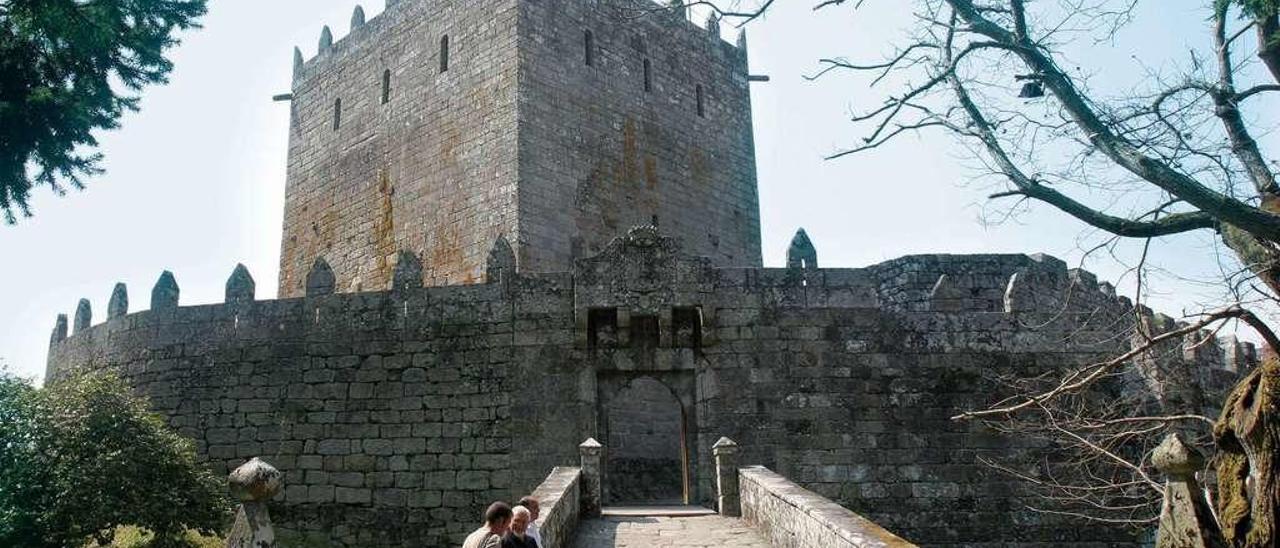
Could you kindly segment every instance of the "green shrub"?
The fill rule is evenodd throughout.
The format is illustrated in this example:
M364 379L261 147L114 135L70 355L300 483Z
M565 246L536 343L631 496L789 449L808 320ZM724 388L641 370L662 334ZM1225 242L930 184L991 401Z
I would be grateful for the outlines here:
M0 373L0 418L6 419L0 430L0 463L7 471L0 483L0 545L43 547L77 546L90 539L107 545L119 526L137 526L156 533L151 546L190 546L184 535L188 528L209 534L221 528L230 510L223 481L198 464L192 443L169 429L161 417L148 411L146 401L136 396L122 380L112 374L81 374L58 380L39 390Z

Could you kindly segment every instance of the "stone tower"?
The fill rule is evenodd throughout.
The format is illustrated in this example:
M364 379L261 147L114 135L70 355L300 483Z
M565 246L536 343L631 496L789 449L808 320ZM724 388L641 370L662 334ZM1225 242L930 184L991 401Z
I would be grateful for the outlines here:
M307 62L295 51L285 216L280 271L281 297L303 295L306 273L318 257L332 265L338 292L386 289L401 248L422 256L424 281L428 286L482 281L486 257L500 235L511 243L522 271L568 271L576 259L594 254L632 225L654 224L718 266L759 266L761 262L758 203L745 43L725 43L714 20L701 27L690 22L683 9L665 7L649 0L388 0L386 12L367 22L357 7L349 35L336 43L328 26L321 34L318 55Z

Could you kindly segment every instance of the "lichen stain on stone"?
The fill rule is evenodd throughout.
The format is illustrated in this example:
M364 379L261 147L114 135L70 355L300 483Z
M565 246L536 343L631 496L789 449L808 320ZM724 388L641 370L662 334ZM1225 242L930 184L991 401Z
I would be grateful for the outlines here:
M466 271L465 258L460 240L459 228L457 223L444 223L437 226L438 232L431 240L431 244L428 250L431 260L425 264L430 271L430 276L440 281L451 280L455 274L459 274Z
M644 174L647 188L650 190L656 190L658 185L657 169L656 164L656 158L651 154L645 156L644 161Z
M622 180L629 183L636 181L637 163L638 148L635 121L629 115L624 122L623 133L623 161Z
M373 228L374 244L376 263L376 275L381 287L386 287L391 281L393 266L388 259L396 253L394 230L394 207L392 199L394 188L391 184L386 170L378 170L377 198L379 207Z
M708 179L704 151L695 145L690 148L690 156L691 178L692 182L698 186L706 185Z
M461 134L455 126L451 123L446 123L440 129L442 136L440 147L440 156L443 165L450 168L456 168L460 165L458 152L463 145Z

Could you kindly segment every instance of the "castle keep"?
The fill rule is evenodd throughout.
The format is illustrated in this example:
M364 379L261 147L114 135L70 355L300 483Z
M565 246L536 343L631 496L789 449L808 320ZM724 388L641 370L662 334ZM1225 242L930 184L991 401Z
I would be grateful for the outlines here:
M287 487L271 511L290 535L342 546L442 546L457 543L489 501L525 495L555 467L578 461L578 444L589 437L603 441L605 502L714 502L717 478L711 447L725 435L738 443L742 462L763 465L923 546L1137 546L1138 532L1121 528L1085 527L1026 508L1035 498L1021 482L982 463L993 456L1055 454L1039 439L1008 437L950 416L988 404L1006 389L1000 377L1049 374L1116 356L1132 346L1126 334L1136 320L1168 332L1174 320L1134 305L1092 275L1044 255L911 256L864 268L818 268L818 250L800 230L781 269L761 266L745 50L647 0L400 0L370 22L357 9L351 35L336 43L326 28L317 58L296 62L279 300L259 300L247 269L232 272L223 304L180 307L177 278L166 272L152 289L150 310L129 313L126 288L117 286L104 322L94 326L87 301L55 327L49 351L48 379L79 369L116 369L187 437L218 472L260 456L284 471ZM1222 341L1164 355L1188 386L1221 388L1255 360L1252 345Z
M335 43L326 26L316 58L295 60L284 231L280 267L280 297L301 296L307 270L317 257L324 257L334 270L340 292L387 286L398 249L419 254L429 286L480 281L489 247L501 235L510 242L524 271L567 271L574 260L595 254L629 226L654 223L721 267L761 265L756 182L745 44L733 45L721 40L718 30L697 28L681 13L646 2L559 0L394 1L382 15L365 23L362 11L353 16L351 35Z

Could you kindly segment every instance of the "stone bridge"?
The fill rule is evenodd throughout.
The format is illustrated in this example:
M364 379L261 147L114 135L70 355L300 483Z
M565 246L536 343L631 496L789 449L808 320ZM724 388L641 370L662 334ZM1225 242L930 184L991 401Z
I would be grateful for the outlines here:
M581 466L555 468L534 493L543 503L538 523L546 548L597 548L620 547L670 548L771 547L802 548L896 548L916 546L860 516L760 466L737 466L737 444L723 437L713 448L717 475L717 511L694 506L634 506L602 507L603 468L601 463L605 447L591 438L580 446Z

